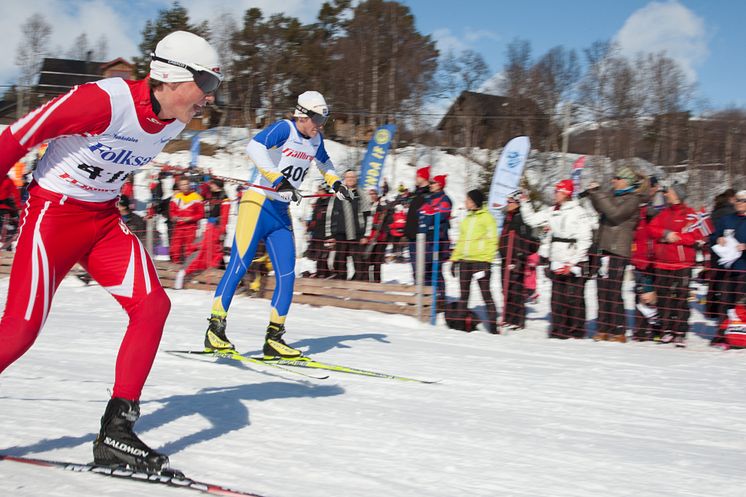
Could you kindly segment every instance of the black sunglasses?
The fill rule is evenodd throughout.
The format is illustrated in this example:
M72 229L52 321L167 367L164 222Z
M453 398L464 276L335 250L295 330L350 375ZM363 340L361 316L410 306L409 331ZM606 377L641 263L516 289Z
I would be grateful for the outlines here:
M151 53L151 60L157 61L161 62L188 70L192 75L195 83L203 93L208 94L215 92L222 82L222 75L206 69L196 69L186 64L180 62L162 58L157 56L153 53Z
M326 123L328 119L328 115L324 115L310 110L305 108L300 105L296 105L296 109L300 112L304 114L309 118L310 118L312 122L318 126L322 126Z

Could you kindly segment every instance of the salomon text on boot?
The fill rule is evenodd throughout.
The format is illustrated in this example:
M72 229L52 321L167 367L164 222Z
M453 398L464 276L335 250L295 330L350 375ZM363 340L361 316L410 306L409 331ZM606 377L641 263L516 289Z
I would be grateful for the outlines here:
M207 329L204 342L205 347L205 351L219 351L234 350L235 348L226 335L226 318L217 315L213 315L208 319L209 325Z
M285 332L284 324L273 323L271 322L267 329L263 351L265 359L290 358L297 358L302 356L302 352L287 345L282 338L282 337Z
M101 427L99 435L94 442L93 451L95 464L111 466L127 466L136 470L152 472L156 473L168 468L169 461L168 457L155 451L142 442L133 431L133 426L139 417L140 413L138 402L120 398L112 398L107 405L104 415L101 420Z

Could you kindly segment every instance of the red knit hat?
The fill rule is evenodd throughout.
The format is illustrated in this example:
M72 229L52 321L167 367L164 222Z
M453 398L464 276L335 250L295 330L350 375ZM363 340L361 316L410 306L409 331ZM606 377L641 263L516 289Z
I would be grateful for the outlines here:
M434 176L432 181L440 185L441 188L445 188L446 184L446 176L448 175L437 175L435 176Z
M430 177L430 165L417 169L416 174L417 177L421 177L427 181L429 181Z
M569 196L572 196L574 189L574 182L570 179L566 179L558 182L555 187L555 192L561 192L565 193Z

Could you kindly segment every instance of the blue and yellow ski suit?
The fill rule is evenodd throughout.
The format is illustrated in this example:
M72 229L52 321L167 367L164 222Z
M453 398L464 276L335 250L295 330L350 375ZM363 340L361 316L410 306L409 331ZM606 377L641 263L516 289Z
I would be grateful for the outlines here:
M245 191L240 200L237 223L229 263L214 295L212 315L226 317L237 286L245 274L254 257L259 241L264 241L275 272L276 284L271 303L270 322L284 324L292 299L295 276L295 263L296 255L288 202L273 192L253 187ZM322 134L309 138L299 133L293 120L281 120L264 129L252 139L247 147L247 152L261 174L256 184L266 187L276 187L284 177L296 188L300 188L312 161L316 163L329 186L340 180L324 147Z

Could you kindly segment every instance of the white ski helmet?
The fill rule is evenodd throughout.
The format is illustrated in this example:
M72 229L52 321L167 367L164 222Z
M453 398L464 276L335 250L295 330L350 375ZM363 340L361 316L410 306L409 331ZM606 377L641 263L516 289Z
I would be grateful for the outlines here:
M198 71L206 72L201 78L206 86L214 85L213 92L223 78L220 72L220 63L218 53L204 38L186 31L176 31L164 37L156 46L155 51L151 54L150 73L151 79L169 83L174 82L185 82L195 80L201 88L203 87L198 80ZM217 84L209 80L213 78L217 78Z
M318 124L324 124L329 115L329 109L322 94L316 91L306 91L298 96L296 108L294 114L295 117L308 117Z

